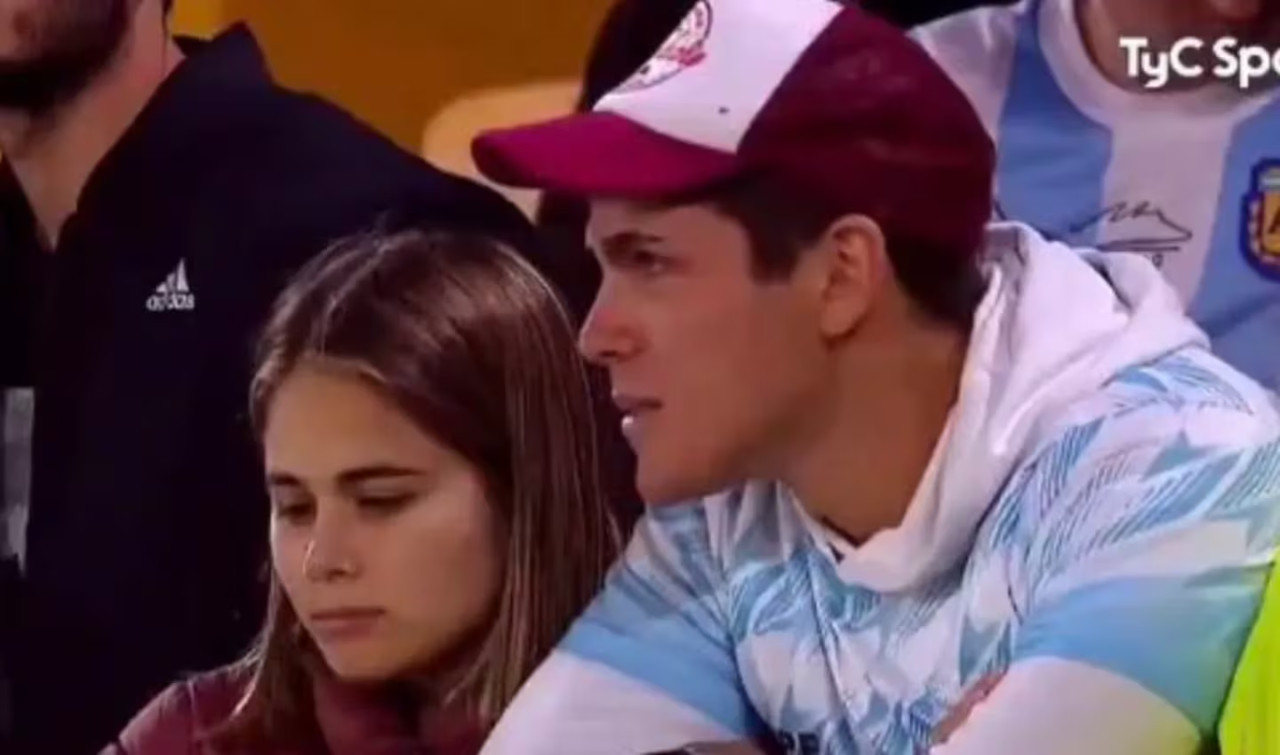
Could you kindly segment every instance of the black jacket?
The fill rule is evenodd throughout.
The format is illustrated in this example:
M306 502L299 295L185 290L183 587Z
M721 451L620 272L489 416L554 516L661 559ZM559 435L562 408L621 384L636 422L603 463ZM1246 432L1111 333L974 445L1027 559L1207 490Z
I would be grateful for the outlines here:
M437 171L319 99L284 91L271 82L256 43L239 27L191 53L91 177L53 255L36 249L30 215L11 177L0 191L0 385L35 387L35 413L30 517L15 656L16 724L25 752L47 755L95 754L148 699L184 672L216 667L243 653L261 623L267 507L257 448L246 419L253 337L288 274L340 235L370 227L383 214L419 224L439 223L494 232L528 253L553 280L560 276L536 253L530 228L515 208L487 189ZM12 606L0 606L0 616L13 619Z

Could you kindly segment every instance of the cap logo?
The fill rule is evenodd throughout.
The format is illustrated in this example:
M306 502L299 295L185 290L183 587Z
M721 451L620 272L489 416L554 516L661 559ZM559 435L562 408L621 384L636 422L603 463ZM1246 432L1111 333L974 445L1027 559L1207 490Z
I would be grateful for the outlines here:
M711 33L713 18L713 11L709 0L699 0L653 57L647 62L627 81L615 90L615 95L654 87L699 64L706 58L705 44Z

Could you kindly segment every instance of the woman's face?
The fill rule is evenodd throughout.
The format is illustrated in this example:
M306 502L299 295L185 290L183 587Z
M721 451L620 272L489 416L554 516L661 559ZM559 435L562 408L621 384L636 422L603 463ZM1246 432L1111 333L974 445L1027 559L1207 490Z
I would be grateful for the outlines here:
M301 363L281 385L267 413L264 438L266 467L272 502L271 546L274 569L293 608L333 671L342 679L377 681L428 670L488 620L496 600L502 574L499 525L486 497L481 474L462 458L424 433L393 405L349 371L316 361Z

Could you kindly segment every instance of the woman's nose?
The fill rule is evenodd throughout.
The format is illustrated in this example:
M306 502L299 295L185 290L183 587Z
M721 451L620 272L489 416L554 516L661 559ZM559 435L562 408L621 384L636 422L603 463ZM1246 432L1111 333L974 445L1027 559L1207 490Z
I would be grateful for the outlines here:
M304 574L309 579L318 583L357 576L359 572L359 561L345 534L340 527L318 521L307 546L304 558Z

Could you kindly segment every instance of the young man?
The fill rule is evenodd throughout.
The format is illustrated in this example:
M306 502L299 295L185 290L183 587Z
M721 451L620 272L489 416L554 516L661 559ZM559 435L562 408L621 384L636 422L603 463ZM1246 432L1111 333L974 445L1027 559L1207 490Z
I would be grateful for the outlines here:
M1212 48L1221 39L1236 38L1228 53L1254 44L1272 53L1280 49L1280 4L1259 0L1024 0L1012 6L983 8L926 25L914 35L947 70L975 104L999 151L997 187L1000 213L1074 245L1145 254L1158 265L1222 357L1272 389L1280 389L1280 117L1280 92L1275 75L1254 80L1248 88L1212 74L1223 63ZM1183 46L1183 62L1201 66L1202 75L1182 79L1171 67L1164 87L1147 88L1148 75L1133 75L1124 45L1146 40L1150 52L1166 52L1182 39L1196 39L1201 48Z
M4 753L83 755L97 752L149 698L184 672L225 664L244 651L260 623L267 504L258 456L244 411L254 335L270 301L290 272L336 237L373 225L387 212L408 221L480 228L528 249L530 230L515 209L485 189L435 171L328 104L279 89L269 78L261 53L245 28L235 28L208 45L178 44L168 34L161 0L6 0L0 3L0 372L4 401L4 502L23 564L20 608L12 597L0 606L0 625L22 620L11 655L19 744L0 744Z
M603 284L581 337L583 352L608 368L638 462L637 483L651 507L603 593L513 704L484 755L636 755L698 742L746 740L791 752L914 755L932 746L945 755L1193 754L1213 727L1280 537L1280 417L1264 389L1216 358L1153 265L1136 255L1101 255L1047 242L1021 224L988 227L994 148L966 98L917 44L862 12L820 0L701 0L654 58L586 115L482 136L474 147L479 166L496 180L589 196L590 234L603 268Z

